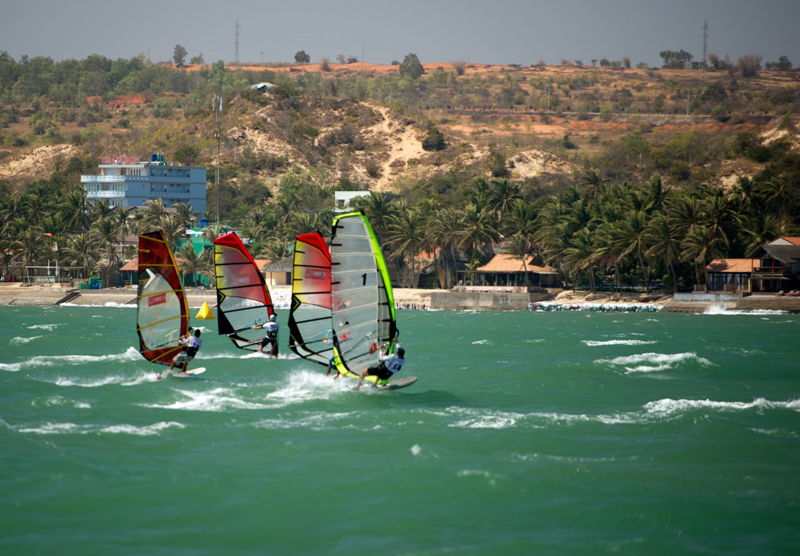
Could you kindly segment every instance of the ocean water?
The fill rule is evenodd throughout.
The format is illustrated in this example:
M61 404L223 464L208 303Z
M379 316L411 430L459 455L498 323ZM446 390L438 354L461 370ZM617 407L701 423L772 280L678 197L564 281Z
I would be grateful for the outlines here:
M351 391L352 382L326 379L323 368L295 357L285 346L287 311L280 311L282 354L278 361L239 351L216 333L216 321L202 321L204 345L193 365L209 367L201 378L157 380L158 367L143 360L136 351L135 309L119 307L1 307L0 316L0 554L152 554L515 555L544 554L800 554L800 316L775 313L706 315L569 313L399 312L400 341L408 351L403 375L420 378L412 387L393 392Z

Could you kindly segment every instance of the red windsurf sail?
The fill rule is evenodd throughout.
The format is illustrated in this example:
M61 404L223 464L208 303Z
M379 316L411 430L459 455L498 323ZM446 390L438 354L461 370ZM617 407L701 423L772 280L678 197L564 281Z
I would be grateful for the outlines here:
M140 342L140 353L151 362L169 365L173 359L181 350L178 340L188 332L188 306L175 261L163 232L161 230L139 235L137 305L137 331Z
M236 234L232 232L216 238L214 243L216 284L218 308L218 330L220 335L227 335L238 348L254 351L258 350L265 333L264 329L252 327L264 324L274 312L273 304L263 275L247 249Z

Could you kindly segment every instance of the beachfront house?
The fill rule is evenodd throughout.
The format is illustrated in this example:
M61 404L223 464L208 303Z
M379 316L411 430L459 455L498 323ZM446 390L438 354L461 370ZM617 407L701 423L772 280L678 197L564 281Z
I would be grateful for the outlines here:
M498 252L488 263L473 270L459 271L459 285L467 287L481 287L495 289L503 288L511 291L528 289L529 291L539 288L552 288L559 287L558 270L545 265L538 259L530 256L524 266L521 258Z
M85 186L87 202L94 204L100 201L105 201L112 207L143 207L148 200L161 199L165 207L171 207L178 203L188 204L196 212L201 214L206 211L206 168L167 164L164 160L163 154L152 154L150 161L142 162L138 156L113 158L105 156L99 166L100 175L81 175L81 183Z
M781 237L755 249L749 256L758 260L751 277L753 292L786 292L794 290L800 290L800 237Z
M751 291L751 279L754 269L759 263L759 259L713 259L706 267L708 279L707 286L707 291L726 292L747 292Z
M293 254L273 263L272 262L255 259L265 277L266 285L271 286L292 285L292 275L294 255Z

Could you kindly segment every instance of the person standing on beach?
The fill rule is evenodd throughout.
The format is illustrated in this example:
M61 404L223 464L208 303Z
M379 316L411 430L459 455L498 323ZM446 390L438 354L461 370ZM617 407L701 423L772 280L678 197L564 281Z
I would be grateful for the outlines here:
M276 315L274 314L269 316L269 321L261 325L254 325L250 328L257 329L265 329L265 337L261 340L260 352L263 353L265 346L269 344L272 344L270 349L268 355L277 358L278 354L278 336L279 326Z

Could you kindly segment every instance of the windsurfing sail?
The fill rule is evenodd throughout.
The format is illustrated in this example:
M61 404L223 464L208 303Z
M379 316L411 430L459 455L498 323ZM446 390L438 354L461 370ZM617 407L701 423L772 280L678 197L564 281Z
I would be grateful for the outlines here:
M390 278L380 246L366 216L360 211L339 215L334 218L331 248L332 269L331 280L332 323L334 334L334 353L337 370L345 376L358 376L362 370L378 363L378 352L387 344L387 353L392 353L394 349L393 340L397 334L394 302ZM364 380L376 380L375 376Z
M137 331L140 342L140 353L151 362L169 365L182 348L178 343L179 339L188 333L188 305L175 261L163 232L161 230L139 235L137 305Z
M323 238L319 233L310 233L297 236L295 244L292 279L292 302L288 324L290 333L289 347L301 357L326 366L333 355L333 342L331 306L331 256Z
M218 317L218 330L220 335L227 335L238 348L255 351L259 349L261 340L265 337L265 329L251 327L266 323L270 316L274 314L273 304L264 278L255 261L237 235L233 231L216 239L214 245Z

